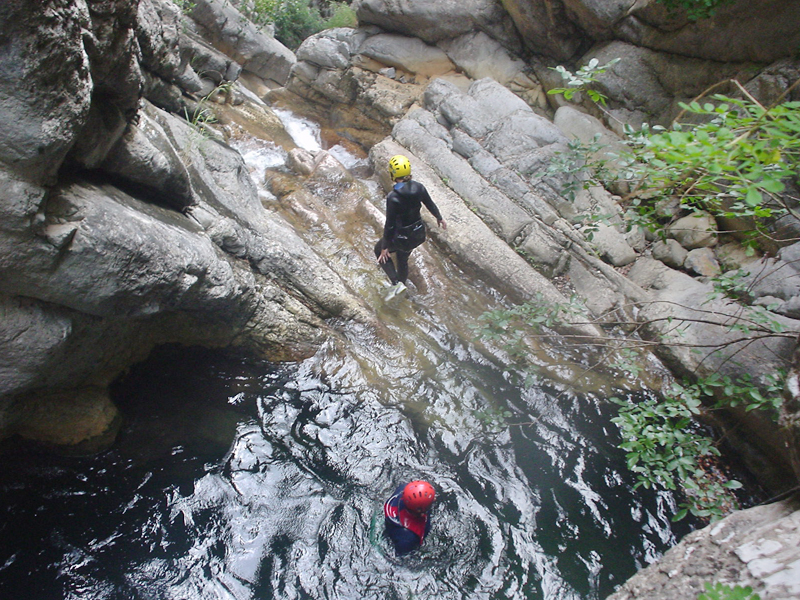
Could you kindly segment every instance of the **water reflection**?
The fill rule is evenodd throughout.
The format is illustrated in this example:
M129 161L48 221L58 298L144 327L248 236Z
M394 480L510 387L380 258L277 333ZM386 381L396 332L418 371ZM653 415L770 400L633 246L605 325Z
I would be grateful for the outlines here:
M560 396L547 389L519 393L481 363L462 362L461 378L445 388L434 378L429 384L431 403L407 404L374 389L353 358L324 352L300 365L278 367L225 358L208 352L166 348L130 374L116 393L130 422L116 450L86 461L20 460L2 480L5 509L0 596L18 598L34 576L44 591L40 598L456 598L602 598L636 569L675 541L669 520L674 501L665 494L633 492L620 454L613 448L607 407L598 399ZM398 481L423 476L440 490L432 533L420 552L400 560L382 537L381 502ZM475 417L474 410L487 402L470 382L478 380L496 404L535 424L516 427L498 426ZM154 434L154 423L162 423L165 434ZM227 431L234 441L215 440Z

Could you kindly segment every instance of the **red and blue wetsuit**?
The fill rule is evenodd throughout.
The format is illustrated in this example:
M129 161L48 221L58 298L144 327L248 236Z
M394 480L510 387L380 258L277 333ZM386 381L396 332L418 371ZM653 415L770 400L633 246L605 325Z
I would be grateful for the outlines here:
M409 511L405 506L402 500L402 495L406 484L401 484L384 504L385 526L386 535L392 540L398 555L407 554L422 544L431 527L431 521L428 514L424 513L419 514Z

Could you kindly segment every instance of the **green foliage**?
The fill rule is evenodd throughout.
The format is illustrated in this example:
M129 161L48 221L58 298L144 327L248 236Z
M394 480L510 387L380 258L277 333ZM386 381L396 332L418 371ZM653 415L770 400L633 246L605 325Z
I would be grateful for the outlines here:
M635 486L649 488L658 485L674 491L680 486L686 495L686 499L672 520L679 521L689 513L698 517L714 519L719 518L735 505L735 500L728 491L740 487L740 483L732 480L725 483L709 474L702 466L705 458L718 456L719 452L709 437L699 432L693 422L693 418L700 413L700 400L695 390L677 386L661 400L652 397L638 403L616 398L610 399L620 406L619 416L612 419L620 429L623 441L619 447L626 451L627 466L636 476L637 482Z
M488 408L480 411L473 411L473 415L485 425L490 432L494 433L498 433L511 425L508 421L513 415L512 411L492 408Z
M561 189L561 194L571 202L574 201L579 190L586 189L596 184L597 180L604 180L610 178L606 165L606 161L593 158L605 148L604 144L599 140L601 135L597 134L590 143L585 143L577 139L568 140L566 151L555 153L548 167L547 175L567 175L563 179L565 183Z
M685 10L688 18L693 21L709 18L715 14L717 7L730 4L733 0L656 0L665 6L671 13L681 9Z
M216 114L209 102L213 97L222 94L228 94L233 86L233 82L222 82L208 94L197 103L194 109L191 113L184 107L184 117L188 123L192 126L193 132L189 138L189 142L190 149L201 147L202 143L211 137L211 131L210 127L218 122Z
M623 347L618 349L614 366L626 373L633 379L638 379L642 371L642 366L641 353L632 348Z
M635 405L617 398L611 400L621 406L619 416L612 419L621 430L623 441L620 447L627 452L628 467L637 475L637 486L650 487L657 484L673 490L679 484L688 498L673 519L680 520L689 512L698 517L716 519L735 507L736 501L729 492L742 486L735 480L724 482L718 475L708 472L703 466L707 458L720 455L710 438L696 429L692 421L705 407L724 408L744 405L747 411L762 410L775 419L782 403L782 389L787 374L784 370L767 377L763 384L759 384L747 373L736 378L715 374L692 383L672 384L660 400L652 398Z
M737 300L745 300L749 298L750 294L750 287L746 279L747 272L741 269L725 271L712 279L713 292L708 299L714 299L722 297Z
M762 410L776 418L781 404L785 372L779 372L758 383L747 373L735 378L716 374L683 384L673 383L659 399L654 396L636 404L617 398L610 399L621 407L619 413L612 421L619 427L622 437L620 448L626 452L627 467L636 475L636 487L662 486L672 490L681 489L686 497L673 519L680 520L690 513L698 518L717 519L734 509L737 503L731 491L742 486L738 481L728 480L713 467L715 457L720 456L712 438L697 426L695 419L703 410L744 405L747 411ZM585 309L573 298L569 304L549 304L540 296L537 300L509 309L486 311L472 327L481 339L499 342L514 362L522 366L530 350L525 341L527 335L544 331L566 323L574 323ZM615 365L636 379L641 373L642 358L634 340L616 340ZM475 415L498 430L508 426L505 414L487 412ZM742 327L744 331L762 325L752 320Z
M553 304L545 300L543 294L537 293L534 301L526 302L509 309L499 309L485 312L479 318L479 323L470 326L479 338L494 341L508 339L509 334L523 329L536 332L541 332L543 328L550 328L568 321L581 314L585 309L574 295L567 303Z
M705 210L716 216L733 217L752 217L758 221L783 214L787 211L780 195L786 190L785 180L795 177L800 166L800 102L786 102L768 110L750 99L741 100L723 96L713 96L719 104L694 102L682 105L684 112L706 120L700 124L682 125L676 122L671 130L643 128L640 132L628 131L632 150L630 165L636 191L648 190L648 205L666 197L677 197L683 207L692 210Z
M183 14L189 15L194 9L196 5L196 3L190 0L172 0L173 4L174 4L181 10Z
M718 454L708 438L693 432L689 428L693 416L699 413L699 402L695 397L692 404L684 403L678 395L659 401L654 396L636 404L617 398L610 399L620 406L619 416L612 419L621 430L623 441L620 447L627 452L627 467L637 475L637 487L642 486L648 489L657 483L671 490L676 490L676 479L687 479L697 468L697 454Z
M344 27L355 28L358 26L358 20L355 11L345 2L333 2L327 7L331 15L324 21L324 28L328 29Z
M747 411L758 410L764 411L776 420L783 402L782 392L786 376L786 370L779 371L766 377L764 384L760 385L754 381L751 375L744 373L735 379L716 373L699 381L693 385L685 384L687 388L692 388L699 397L704 397L710 400L716 398L715 408L734 407L744 405Z
M213 110L206 105L202 100L196 107L194 111L190 114L187 109L184 109L184 116L200 139L207 139L209 135L207 128L217 122L217 118Z
M292 50L296 50L307 37L324 29L324 22L318 8L310 4L308 0L254 0L252 9L247 16L255 23L261 25L274 24L274 37Z
M754 592L750 586L742 587L738 585L731 587L725 584L717 583L713 585L707 582L704 585L706 591L697 596L697 600L760 600L760 596Z
M627 195L629 223L663 232L666 218L659 207L677 198L684 212L708 212L717 217L746 219L755 225L750 237L765 235L767 222L792 210L785 197L788 182L796 180L800 169L800 102L784 102L768 108L758 103L736 81L743 98L715 95L712 102L682 104L684 123L678 119L670 129L644 126L640 131L628 130L628 153L614 157L614 172L607 167L609 158L592 145L575 142L552 162L549 175L566 175L563 195L573 201L579 189L597 185L624 184L631 192ZM682 489L687 499L673 519L678 520L690 513L698 517L716 519L736 506L732 491L742 484L728 480L713 467L718 452L711 439L694 423L701 410L742 406L748 411L760 410L775 418L781 405L785 373L779 372L761 382L744 373L736 377L715 374L684 385L675 384L660 399L652 398L635 405L615 398L621 409L614 421L621 430L629 468L636 474L637 486ZM570 321L560 308L538 305L525 314L516 310L487 313L477 331L508 341L513 356L522 356L522 327L553 327ZM741 311L719 326L727 332L741 333L741 340L787 335L784 327L766 307L754 306ZM600 67L596 61L574 75L562 67L557 68L569 86L551 91L572 98L579 90L599 104L605 104L605 96L587 93L598 74L614 63ZM742 271L731 271L715 279L712 299L719 296L748 301L749 283ZM635 340L618 341L617 365L636 376Z
M578 315L584 315L586 310L577 297L573 296L566 303L554 304L547 301L542 295L537 293L534 301L527 302L508 309L499 309L487 311L480 316L477 323L468 325L479 339L499 344L508 355L511 361L529 377L533 376L533 369L528 359L531 353L531 348L526 341L530 334L540 334L561 324L578 320Z
M577 190L594 185L608 186L622 179L631 191L627 197L630 224L663 232L659 206L677 198L682 208L691 212L705 211L716 217L746 219L754 225L745 244L751 249L757 244L758 235L766 235L766 224L792 210L783 196L787 189L786 181L796 179L800 169L800 102L785 102L767 109L750 98L740 99L717 95L713 97L716 102L682 104L684 114L701 123L675 123L671 129L644 125L638 132L626 126L628 151L615 158L616 171L609 170L607 159L599 158L595 146L573 142L551 165L550 174L566 174L563 195L573 200Z
M597 77L605 72L620 60L619 58L614 59L605 65L600 66L598 59L594 58L575 73L570 72L564 67L560 65L552 69L560 74L562 78L567 82L567 87L561 88L555 88L548 91L549 95L563 94L564 98L569 101L573 98L576 93L582 92L589 96L593 102L605 105L607 97L589 86L597 81Z
M292 50L296 50L306 38L325 29L344 27L358 27L357 15L347 2L324 2L322 10L309 0L254 0L245 14L252 22L260 26L274 25L274 37Z

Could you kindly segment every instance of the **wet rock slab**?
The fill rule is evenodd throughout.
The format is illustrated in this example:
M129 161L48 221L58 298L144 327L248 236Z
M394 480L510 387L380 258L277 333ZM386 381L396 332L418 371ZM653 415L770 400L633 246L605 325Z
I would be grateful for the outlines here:
M638 573L607 600L631 600L641 598L653 600L693 600L703 591L705 583L719 583L730 586L749 586L764 600L800 598L800 549L796 542L800 533L800 500L796 498L736 512L721 521L689 534L676 546L667 552L661 560Z

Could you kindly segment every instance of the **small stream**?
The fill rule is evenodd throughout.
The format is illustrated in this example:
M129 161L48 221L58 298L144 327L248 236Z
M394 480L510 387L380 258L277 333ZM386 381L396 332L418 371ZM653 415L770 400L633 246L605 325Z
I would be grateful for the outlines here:
M441 255L430 242L413 255L410 299L397 303L383 303L384 281L371 253L379 225L354 217L356 207L346 198L320 220L285 217L375 311L386 331L382 334L360 323L341 324L342 337L330 340L312 357L299 363L277 364L217 351L171 347L160 348L119 382L113 394L127 420L118 442L112 450L90 459L12 456L0 473L0 598L220 600L269 599L603 599L637 570L653 561L698 523L670 523L679 500L669 491L633 489L633 478L626 469L609 394L647 394L598 374L595 382L578 381L568 364L556 377L527 382L508 368L501 352L477 344L469 327L485 309L502 306L505 299ZM439 490L430 537L419 551L399 560L382 535L382 503L400 481L427 478ZM262 141L246 140L238 143L256 179L285 161L285 151ZM333 154L350 169L365 162L342 148ZM362 188L380 206L383 192L368 181ZM278 201L264 189L262 202L281 211ZM294 118L318 144L313 124Z

